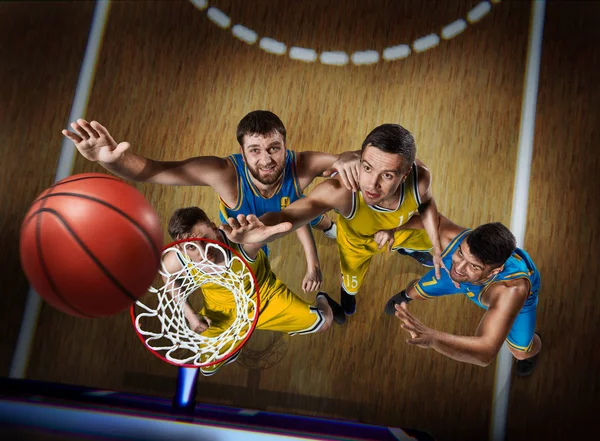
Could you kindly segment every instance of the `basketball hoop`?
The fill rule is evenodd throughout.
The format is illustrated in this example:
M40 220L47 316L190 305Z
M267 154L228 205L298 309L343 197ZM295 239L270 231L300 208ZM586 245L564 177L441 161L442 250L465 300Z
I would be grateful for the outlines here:
M151 352L164 361L182 367L207 367L224 361L236 354L252 334L256 325L260 306L258 287L254 274L242 256L225 244L207 239L190 238L173 242L163 249L159 273L161 279L159 287L151 286L146 296L134 303L131 308L131 318L138 337ZM197 333L190 328L184 314L184 307L190 296L203 286L207 293L216 288L229 291L233 302L228 301L232 313L226 327L212 326L202 333ZM165 267L164 258L167 253L174 253L183 267L178 271L171 273ZM205 314L212 320L209 308ZM213 335L216 329L222 331L217 335Z

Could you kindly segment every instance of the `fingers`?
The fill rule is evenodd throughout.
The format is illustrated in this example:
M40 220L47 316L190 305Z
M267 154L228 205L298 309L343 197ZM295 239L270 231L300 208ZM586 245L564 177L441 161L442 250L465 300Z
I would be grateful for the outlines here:
M357 165L353 167L352 168L352 173L354 178L355 184L355 191L358 190L359 184L359 173L360 169L358 165Z
M62 130L61 133L66 137L72 141L76 144L77 144L83 141L83 140L81 137L74 133L66 130Z
M245 215L241 214L238 214L237 219L238 222L241 227L243 227L249 225L249 223Z
M288 222L284 222L270 227L267 227L269 235L270 236L277 234L283 233L287 232L291 230L293 226L292 223Z
M86 140L89 139L89 134L76 122L72 122L70 125L74 132L77 133L82 140Z
M392 251L392 248L394 243L394 239L393 237L388 239L388 248L387 246L388 252L390 252Z
M342 167L338 172L340 178L343 184L347 189L352 191L354 190L352 185L349 180L346 172Z
M106 128L102 125L96 121L92 121L91 123L90 121L90 126L99 134L97 135L103 136L107 138L112 142L110 143L116 144L115 140L112 137Z
M440 264L434 262L435 276L438 281L441 277L440 272Z
M77 122L82 129L87 133L89 139L90 138L98 138L99 136L98 132L91 126L89 122L81 118L77 120Z
M231 226L226 223L222 223L218 228L222 231L228 236L232 233L232 230Z
M237 220L236 218L230 217L227 220L227 224L233 229L231 230L236 230L240 228L241 228L241 226Z

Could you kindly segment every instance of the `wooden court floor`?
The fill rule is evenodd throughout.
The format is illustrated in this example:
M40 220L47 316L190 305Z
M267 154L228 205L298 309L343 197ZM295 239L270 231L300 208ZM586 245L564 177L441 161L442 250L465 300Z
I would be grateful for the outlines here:
M530 16L530 2L491 2L488 13L472 24L467 17L482 1L316 1L290 2L267 0L252 2L216 0L209 3L236 23L290 46L340 52L377 51L403 44L409 45L430 34L442 35L444 27L462 17L467 25L462 33L422 52L412 51L408 57L362 65L299 61L242 41L188 1L116 1L111 6L86 115L103 123L117 139L130 141L134 152L155 159L180 159L199 154L224 156L239 151L234 132L239 119L253 109L270 109L286 123L289 149L339 152L357 149L370 129L385 122L401 123L415 135L419 156L432 170L434 194L440 211L464 227L497 220L510 225ZM600 391L599 364L594 349L600 310L595 298L599 281L597 249L599 245L597 196L600 153L597 142L600 92L593 77L600 67L598 48L599 3L551 1L547 3L525 245L543 275L537 324L545 343L538 370L530 379L512 379L508 424L509 439L567 439L580 431L600 435L594 414ZM275 411L341 418L429 431L440 440L480 440L488 437L495 369L457 363L432 351L409 347L396 319L383 316L383 303L409 280L425 273L423 268L401 256L384 254L375 257L367 281L359 294L357 314L328 333L305 337L292 337L262 332L250 341L248 355L210 379L200 379L198 400ZM0 2L0 147L3 167L0 184L4 215L0 217L4 296L0 297L3 311L1 369L7 375L29 287L18 262L18 229L33 198L53 182L62 140L61 129L66 125L94 8L93 2ZM175 389L176 369L159 361L142 347L125 312L104 320L78 320L43 306L27 374L28 378L171 397ZM426 325L465 336L474 332L483 312L463 298L447 298L410 307ZM175 208L197 204L216 220L218 199L210 189L133 184L150 200L165 223ZM297 268L304 264L300 245L293 234L272 244L272 264L277 275L296 291L301 292ZM339 298L339 264L335 243L315 231L327 291ZM104 170L77 156L73 173Z

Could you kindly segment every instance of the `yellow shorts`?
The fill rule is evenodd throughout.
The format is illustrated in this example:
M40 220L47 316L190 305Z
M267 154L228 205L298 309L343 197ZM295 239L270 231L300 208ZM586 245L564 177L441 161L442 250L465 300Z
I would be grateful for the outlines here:
M325 318L316 306L312 306L289 289L285 284L275 277L271 277L269 281L263 284L260 290L260 296L259 315L256 329L283 332L293 335L309 334L319 331L325 322ZM211 319L211 326L201 334L210 337L216 337L226 330L233 323L236 313L235 309L207 310L203 308L199 313ZM204 375L212 375L222 366L233 361L239 354L241 349L226 361L200 369ZM222 347L222 352L227 351L230 347Z
M387 247L379 249L373 237L368 240L347 235L344 230L339 228L337 238L342 278L342 287L349 294L356 294L362 285L372 257L377 253L387 251ZM395 232L395 238L392 250L404 249L416 251L428 251L432 249L432 245L425 229L408 229Z

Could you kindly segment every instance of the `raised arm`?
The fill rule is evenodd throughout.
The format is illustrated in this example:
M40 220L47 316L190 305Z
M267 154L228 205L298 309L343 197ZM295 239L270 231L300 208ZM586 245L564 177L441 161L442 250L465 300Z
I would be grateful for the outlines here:
M343 186L338 177L334 177L319 184L305 197L297 200L281 211L266 213L259 218L252 215L247 216L240 215L236 218L230 218L220 227L231 241L246 244L253 243L270 242L308 224L311 220L332 209L336 210L342 214L347 215L351 211L353 193L349 191Z
M202 156L179 161L157 161L132 153L128 142L116 142L105 127L95 121L89 122L81 118L71 124L73 132L62 130L63 135L71 140L82 156L91 161L96 162L109 171L122 178L133 181L155 183L169 185L203 185L217 187L235 174L232 164L227 159L211 156Z

